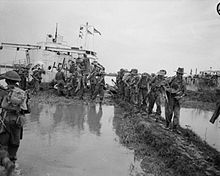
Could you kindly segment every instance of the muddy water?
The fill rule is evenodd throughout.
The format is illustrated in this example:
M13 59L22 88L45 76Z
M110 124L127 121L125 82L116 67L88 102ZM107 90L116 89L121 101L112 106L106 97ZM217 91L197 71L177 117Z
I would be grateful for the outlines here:
M133 151L126 148L120 144L113 125L114 111L114 107L104 105L101 107L93 103L87 105L83 104L49 105L40 105L36 104L32 109L32 113L27 117L27 121L24 130L24 135L18 155L20 167L24 176L61 176L59 175L71 176L75 175L80 176L111 176L118 175L122 176L133 175L142 175L139 162L135 159Z
M215 123L216 124L211 124L209 121L213 113L212 111L206 111L198 109L186 108L181 108L180 119L180 125L184 128L188 128L194 131L197 135L201 137L202 140L204 140L210 145L220 151L220 122L218 118ZM163 118L164 116L164 112L162 114Z

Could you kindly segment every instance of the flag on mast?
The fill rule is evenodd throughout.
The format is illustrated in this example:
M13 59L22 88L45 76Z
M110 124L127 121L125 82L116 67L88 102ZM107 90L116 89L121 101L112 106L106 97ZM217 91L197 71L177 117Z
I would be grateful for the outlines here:
M93 33L87 29L87 33L93 35Z
M82 39L83 37L83 31L84 27L82 26L80 26L79 37L80 38Z
M100 36L101 34L98 30L94 28L93 32L96 33L98 33Z

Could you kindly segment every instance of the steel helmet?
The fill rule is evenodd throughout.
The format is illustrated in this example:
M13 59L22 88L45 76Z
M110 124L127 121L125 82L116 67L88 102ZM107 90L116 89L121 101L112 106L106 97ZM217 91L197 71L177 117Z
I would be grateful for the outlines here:
M140 75L147 77L149 77L151 76L147 73L145 72Z
M8 71L4 74L4 78L9 80L18 81L18 82L22 80L21 79L18 73L14 71Z
M137 74L138 73L138 69L131 69L131 71L129 72Z
M45 63L41 61L38 61L34 63L34 67L38 68L36 69L40 68L44 68L45 67Z

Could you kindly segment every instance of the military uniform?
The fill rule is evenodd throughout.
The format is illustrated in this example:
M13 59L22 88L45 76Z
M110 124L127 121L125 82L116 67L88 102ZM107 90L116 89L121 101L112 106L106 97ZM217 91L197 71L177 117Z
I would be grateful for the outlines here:
M102 72L97 75L98 76L97 83L96 85L94 94L92 98L94 100L97 96L99 93L100 97L100 101L102 101L104 97L104 91L105 83L104 72Z
M147 96L148 96L149 89L150 75L149 75L146 73L142 74L142 75L138 83L138 91L139 89L138 96L138 104L139 106L143 104L144 105L146 105Z
M79 96L79 99L83 99L84 94L86 86L85 88L85 85L83 71L79 68L78 67L77 76L77 87L75 91Z
M163 85L165 80L164 76L166 73L166 71L165 70L161 70L157 73L159 74L153 78L150 83L150 85L151 89L149 93L149 101L148 114L151 114L154 106L154 104L155 102L157 106L156 110L156 114L158 115L161 115L161 98L163 90Z
M130 102L130 86L131 78L132 78L130 73L126 73L123 77L124 87L125 85L124 90L124 100L128 102Z
M75 74L77 68L75 63L73 61L70 66L69 71L71 74Z
M7 94L2 97L1 98L1 106L2 110L0 118L1 118L0 127L1 127L0 134L0 145L4 147L7 152L9 157L11 161L15 162L17 158L16 156L20 143L20 139L22 138L24 109L26 112L27 108L27 95L26 98L22 99L22 104L16 105L12 104L12 99L9 98L14 94L9 94L17 89L16 90L24 93L24 91L18 88L17 84L15 83L21 80L19 75L14 71L9 71L5 73L4 78L6 79L6 83L8 84ZM1 163L2 165L6 164L5 166L7 170L8 164L7 158L6 156L6 161L1 158ZM4 151L0 151L1 154L4 154ZM11 168L8 168L10 173L11 172Z
M57 89L58 95L62 95L60 94L65 93L63 92L64 90L65 81L65 77L64 73L60 70L62 69L58 69L58 71L55 76L55 79L57 83Z
M34 82L34 86L33 93L38 93L40 89L40 85L42 78L42 74L45 74L45 71L44 70L39 68L39 69L33 71L33 76L32 74Z
M131 79L130 88L130 100L132 104L137 104L138 87L137 84L139 82L140 78L137 74L135 75L133 75Z
M97 71L95 68L95 66L91 73L88 77L88 79L90 82L90 87L91 99L94 95L95 89L97 81L96 77Z
M167 101L165 101L165 111L166 123L166 127L170 127L169 126L173 117L173 128L176 129L176 128L179 124L180 112L180 101L185 94L186 88L186 84L182 77L175 76L168 80L169 87L166 92L167 96ZM178 68L177 73L183 74L183 68Z
M118 87L119 95L119 96L124 97L124 90L125 84L124 86L123 78L125 71L126 70L122 69L118 72L118 74L116 78L116 86Z

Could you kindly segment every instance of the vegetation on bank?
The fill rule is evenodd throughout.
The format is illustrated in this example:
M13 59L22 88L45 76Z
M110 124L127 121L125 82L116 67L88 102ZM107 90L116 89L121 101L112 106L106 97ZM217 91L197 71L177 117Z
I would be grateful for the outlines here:
M188 129L181 129L179 134L173 132L164 128L164 123L161 119L159 122L155 122L155 116L149 116L144 112L128 104L129 103L122 102L116 99L116 103L120 105L124 112L127 112L122 116L117 117L123 120L120 122L124 125L118 125L116 132L120 137L120 142L130 148L134 149L136 153L140 153L143 159L142 163L145 164L145 158L148 159L149 151L157 155L165 165L161 172L155 171L151 174L158 175L168 175L191 176L216 175L220 175L220 154L216 150L212 148L198 137L195 133Z
M187 90L186 94L186 96L187 94L186 99L194 101L207 102L211 103L215 103L217 100L217 98L215 90L207 90L193 91Z

